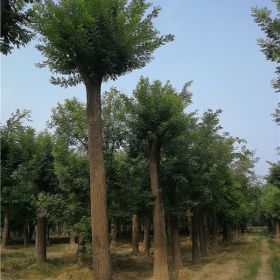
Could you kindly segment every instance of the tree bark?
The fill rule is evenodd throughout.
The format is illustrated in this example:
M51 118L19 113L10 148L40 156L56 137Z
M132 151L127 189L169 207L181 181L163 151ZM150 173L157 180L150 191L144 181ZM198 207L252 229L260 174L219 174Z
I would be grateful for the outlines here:
M199 224L198 226L199 218L199 211L198 206L194 206L193 208L192 227L192 262L193 264L197 264L200 260L199 254L200 256L199 249Z
M1 247L2 249L6 248L7 241L8 237L9 227L9 220L8 211L6 210L4 210L4 225L2 237L1 243Z
M150 144L150 176L152 193L155 199L153 210L153 216L154 238L154 269L153 274L155 280L169 280L167 257L166 239L165 226L165 217L163 205L162 196L161 190L159 185L158 170L159 159L160 147L157 139L153 139Z
M200 252L202 256L204 256L208 255L207 248L205 232L204 225L204 217L202 209L199 209L199 219L198 224L199 236Z
M172 252L173 266L174 270L177 270L182 268L183 266L181 255L180 242L180 238L178 230L178 220L176 215L171 215L170 218L171 229L172 243Z
M149 223L147 222L145 222L143 227L144 229L144 236L143 241L144 253L146 257L149 257L150 255L150 230Z
M139 230L138 216L135 214L133 214L132 217L132 254L136 256L137 255L138 255L140 251L139 250L138 236Z
M103 155L102 142L101 119L101 85L102 79L95 78L94 80L85 80L87 95L87 107L88 129L88 151L90 175L90 187L91 209L92 235L93 259L93 269L94 279L107 280L112 279L112 274L110 253L109 246L108 226L107 207L105 172Z
M37 219L36 236L36 261L37 265L41 265L45 263L46 263L46 218L39 215L37 215Z

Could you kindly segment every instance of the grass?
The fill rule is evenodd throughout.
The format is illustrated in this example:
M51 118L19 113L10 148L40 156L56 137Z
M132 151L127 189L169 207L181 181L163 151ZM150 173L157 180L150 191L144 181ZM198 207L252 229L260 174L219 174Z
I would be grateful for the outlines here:
M275 242L275 241L270 238L268 241L270 250L271 250L271 255L268 261L273 275L274 280L276 280L280 279L280 254L276 251L280 251L280 244Z
M4 280L6 276L9 279L44 279L47 277L52 277L58 275L65 266L64 264L65 260L62 258L52 256L48 258L48 263L42 266L38 266L34 263L36 263L35 253L35 249L30 247L25 248L21 247L10 248L2 251L1 254L1 275ZM59 245L54 245L48 248L48 252L59 252L63 251L63 246Z
M241 263L239 268L239 272L237 277L234 278L237 280L252 280L256 279L257 276L261 265L260 254L260 238L256 238L258 239L254 239L254 243L253 244L250 248L247 255L246 259L244 259Z

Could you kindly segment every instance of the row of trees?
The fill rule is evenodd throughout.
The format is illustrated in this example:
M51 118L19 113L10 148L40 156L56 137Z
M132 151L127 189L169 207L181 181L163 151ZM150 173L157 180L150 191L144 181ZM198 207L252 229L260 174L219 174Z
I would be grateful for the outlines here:
M131 98L114 88L103 94L102 100L103 148L105 163L110 231L110 238L115 245L121 226L131 224L133 254L139 254L139 224L143 227L145 255L149 255L150 233L153 233L154 261L155 274L164 279L168 276L166 231L172 242L173 264L175 269L182 267L179 237L179 232L191 231L193 243L193 263L199 262L199 256L208 254L216 243L219 231L223 234L224 240L231 240L234 231L239 232L244 230L256 207L254 202L258 194L253 168L256 160L253 153L246 148L244 141L223 132L219 122L220 111L207 110L200 119L195 112L188 112L187 107L191 102L190 83L186 83L181 91L176 91L168 81L165 85L159 81L150 82L147 78L141 78ZM89 170L87 149L88 143L86 106L75 98L68 100L54 108L48 126L50 132L37 133L22 121L29 119L29 111L17 111L1 129L2 175L2 212L5 219L1 246L5 246L9 226L22 232L26 245L36 223L37 262L40 264L46 261L46 225L64 224L71 234L77 233L85 239L90 238L90 209ZM186 213L192 218L192 228L188 227Z
M202 253L206 253L210 238L215 243L217 223L222 224L225 240L230 236L230 226L239 226L247 220L254 206L249 202L254 196L252 168L254 163L253 154L243 147L239 139L220 133L218 118L219 112L207 111L201 120L193 114L183 113L191 99L186 87L178 94L169 83L163 86L159 81L151 83L146 79L142 79L136 88L134 98L119 101L119 109L125 108L125 114L110 109L101 114L101 82L109 78L114 79L134 69L143 67L151 60L153 51L173 39L172 35L160 36L152 21L158 16L159 8L155 7L149 12L150 5L143 0L122 1L110 0L78 1L43 1L34 5L34 9L23 12L24 3L29 3L34 1L19 1L16 6L13 1L4 0L3 11L7 24L1 25L1 52L8 54L14 45L18 46L26 44L34 34L24 27L28 24L41 38L38 48L47 59L40 66L47 66L56 74L63 74L62 78L52 77L51 82L68 87L84 82L87 94L87 114L83 116L84 106L75 100L68 101L56 109L68 112L66 106L78 105L79 113L70 114L65 122L54 113L51 124L55 132L53 136L46 132L37 134L33 129L23 126L20 121L28 115L19 112L12 117L7 126L2 127L4 143L14 143L19 151L14 156L10 145L4 145L6 181L3 190L3 200L10 196L4 203L6 225L8 225L8 214L11 209L19 210L22 205L18 196L22 187L27 196L26 200L31 212L37 216L37 237L38 263L45 262L45 229L46 219L51 220L61 219L67 212L74 222L85 221L82 216L91 214L94 271L96 279L112 279L109 247L107 211L106 200L112 225L125 213L134 217L133 221L138 221L135 215L149 217L149 206L153 205L154 259L154 279L168 279L166 250L165 213L169 216L172 231L174 259L180 265L177 220L189 207L193 210L193 259L196 263L199 248ZM78 127L71 127L86 118L88 126ZM21 130L26 139L14 132L13 122ZM86 185L88 179L90 184L90 211ZM119 100L115 89L111 101ZM106 180L109 193L106 197ZM33 198L32 203L27 202L29 197ZM240 149L236 150L237 144L241 145ZM58 206L62 206L61 215ZM85 160L88 156L89 165ZM82 186L85 191L80 193Z

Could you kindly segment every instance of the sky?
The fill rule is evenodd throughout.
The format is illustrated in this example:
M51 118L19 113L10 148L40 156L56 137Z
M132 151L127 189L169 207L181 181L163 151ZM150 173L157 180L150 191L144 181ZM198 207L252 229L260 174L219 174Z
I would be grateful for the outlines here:
M260 158L256 168L256 173L263 176L267 174L269 166L267 161L274 162L278 160L276 153L276 147L280 145L279 129L273 121L271 115L279 100L279 95L275 93L271 85L271 81L275 76L275 64L266 60L257 43L257 38L266 37L251 17L251 6L268 7L276 16L276 4L269 0L208 0L204 1L190 0L154 0L152 4L161 6L162 10L159 16L155 21L155 25L162 34L175 34L175 40L157 50L154 54L154 60L142 69L136 70L114 81L109 81L103 84L102 91L108 90L112 85L130 96L141 75L153 80L158 79L164 82L170 80L173 86L180 90L185 82L192 80L191 92L193 93L193 102L188 111L198 110L199 116L209 108L224 110L220 117L222 128L233 135L245 139L249 148L256 151L256 155ZM44 59L35 48L36 41L32 41L27 47L16 50L8 56L1 56L1 122L4 123L16 109L29 109L32 113L32 125L38 130L43 130L51 115L51 109L67 98L76 97L80 100L85 101L85 89L83 85L65 89L48 83L51 73L47 68L39 69L35 67L36 63L40 62Z

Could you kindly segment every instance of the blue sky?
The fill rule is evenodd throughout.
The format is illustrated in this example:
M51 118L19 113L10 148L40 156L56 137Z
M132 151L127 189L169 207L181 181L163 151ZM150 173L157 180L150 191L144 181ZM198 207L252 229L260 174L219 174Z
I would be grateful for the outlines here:
M257 38L265 37L251 17L251 6L261 7L265 6L272 10L275 16L276 10L275 4L269 0L237 0L233 1L219 0L206 1L188 0L157 0L152 3L162 6L162 10L155 24L162 34L171 33L175 35L175 41L157 50L154 55L155 59L143 69L137 70L120 78L116 81L109 81L103 84L102 91L114 86L130 95L141 75L147 76L151 79L170 80L175 87L180 89L186 81L192 80L193 103L189 110L197 110L201 114L209 108L223 110L221 117L221 123L225 131L229 131L232 135L247 139L249 149L257 150L257 156L261 159L256 167L257 174L266 175L268 168L266 161L277 161L275 148L279 145L279 131L272 119L271 115L279 99L277 94L273 90L270 82L275 76L275 65L266 60L259 47L256 43ZM2 94L1 111L2 123L18 108L26 108L32 111L33 126L39 130L45 129L45 124L51 114L51 108L55 107L57 103L74 96L85 102L85 89L83 85L72 88L65 89L49 84L50 72L46 69L36 69L35 64L43 59L32 42L27 47L16 50L9 56L1 56L1 90Z

